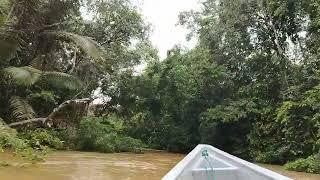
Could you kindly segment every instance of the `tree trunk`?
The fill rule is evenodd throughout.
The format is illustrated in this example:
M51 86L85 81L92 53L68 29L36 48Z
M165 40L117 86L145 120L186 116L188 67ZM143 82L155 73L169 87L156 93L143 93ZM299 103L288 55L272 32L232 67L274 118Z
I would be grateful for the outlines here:
M40 118L30 119L23 121L12 123L7 126L12 127L16 127L32 123L36 123L36 124L40 123L42 125L49 127L51 127L58 112L59 112L65 108L67 106L71 104L81 105L85 104L87 106L89 105L92 100L93 99L86 98L84 99L80 99L70 100L66 101L61 104L56 108L45 118ZM85 109L88 110L88 108ZM85 114L87 114L86 112Z

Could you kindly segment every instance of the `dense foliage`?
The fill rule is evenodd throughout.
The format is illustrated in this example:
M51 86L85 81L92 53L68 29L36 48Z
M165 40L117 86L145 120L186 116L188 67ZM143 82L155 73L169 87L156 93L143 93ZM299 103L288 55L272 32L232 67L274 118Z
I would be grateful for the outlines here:
M48 149L44 148L40 149L34 149L30 143L26 140L22 138L18 137L17 133L15 130L8 127L2 122L0 122L0 152L2 152L6 149L7 150L12 150L15 154L20 155L20 156L32 161L36 161L43 160L44 157L47 152ZM1 165L8 165L8 163L2 162L3 164ZM43 146L40 143L39 146Z
M201 11L195 11L180 13L180 23L190 28L190 36L197 36L199 40L198 46L191 50L185 50L178 46L169 51L166 59L160 62L156 61L150 62L144 72L138 77L127 71L118 76L116 94L108 88L103 86L104 93L112 98L109 104L121 105L114 110L128 119L128 133L157 148L180 152L187 152L199 143L207 143L243 158L260 162L283 164L301 158L308 158L288 165L289 169L304 170L310 172L318 172L313 166L315 154L319 153L320 127L319 111L320 97L319 87L320 69L319 63L320 5L318 1L310 0L285 1L281 0L263 0L253 1L231 0L205 0Z
M156 50L151 46L148 37L149 26L144 21L136 7L128 0L72 0L68 1L52 0L5 0L0 2L0 116L8 124L15 122L43 121L45 126L50 126L53 130L34 130L33 126L24 125L20 130L25 133L18 138L14 130L8 129L0 136L1 148L10 147L15 149L15 143L28 144L35 149L43 147L38 144L55 148L61 147L61 140L67 142L68 148L75 149L106 152L137 151L146 144L151 147L177 152L187 152L200 143L207 143L243 158L259 162L285 164L288 169L319 173L320 131L320 6L319 0L247 0L204 0L200 11L181 12L179 22L190 29L190 36L198 37L198 44L191 51L178 46L169 51L166 60L159 61ZM100 104L95 106L93 115L100 117L81 117L87 114L88 105L78 106L75 99L88 97L91 101L97 93L104 94ZM136 73L134 67L142 63L148 64L142 73ZM56 112L62 108L66 108L67 113Z
M303 171L311 173L320 173L320 162L319 157L313 156L309 156L308 158L304 159L298 159L293 162L290 162L285 165L285 168L289 170L300 171L304 172Z
M8 149L36 160L39 153L44 153L50 148L59 149L63 148L100 151L104 152L137 151L144 145L139 141L119 132L115 128L93 118L86 120L81 121L82 117L88 113L88 104L93 100L95 92L101 83L112 83L114 78L124 69L133 69L134 65L157 58L157 53L148 40L149 27L143 20L137 8L128 0L114 0L108 1L86 0L4 0L0 2L0 115L4 122L1 126L0 143L1 150ZM14 126L18 131L6 126L21 122L20 126ZM86 137L91 133L95 134L97 139ZM96 128L94 132L86 127ZM93 148L87 142L92 140Z
M148 34L148 25L144 23L141 16L136 7L126 0L97 1L93 0L70 0L66 1L60 0L5 0L0 3L0 90L0 116L7 123L17 122L41 117L46 117L60 104L68 100L93 96L95 91L102 82L111 84L111 80L122 68L133 68L133 66L156 56L155 50L151 46L147 38ZM135 40L135 44L130 43Z
M63 141L62 141L57 137L53 135L53 133L47 130L43 129L37 129L33 131L29 131L22 133L20 133L21 138L26 140L29 145L34 149L36 149L43 150L47 148L58 149L62 149L63 147Z
M111 116L104 118L100 118L88 117L83 119L80 123L78 134L78 142L77 142L79 150L90 151L95 151L108 153L115 152L139 152L145 145L141 141L127 136L124 133L123 124L122 126L123 121L115 116Z

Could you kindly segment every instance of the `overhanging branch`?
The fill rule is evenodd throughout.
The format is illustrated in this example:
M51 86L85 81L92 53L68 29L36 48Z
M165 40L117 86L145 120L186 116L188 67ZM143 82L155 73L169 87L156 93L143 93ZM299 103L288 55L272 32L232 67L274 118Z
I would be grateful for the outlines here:
M46 126L49 126L49 128L52 121L53 123L54 119L54 118L58 112L63 109L67 106L71 104L85 104L89 105L89 104L92 100L93 99L86 98L84 99L80 99L70 100L66 101L61 104L51 112L48 116L49 117L43 118L38 118L30 119L18 122L12 123L7 126L11 127L15 127L27 124L34 123L40 123Z

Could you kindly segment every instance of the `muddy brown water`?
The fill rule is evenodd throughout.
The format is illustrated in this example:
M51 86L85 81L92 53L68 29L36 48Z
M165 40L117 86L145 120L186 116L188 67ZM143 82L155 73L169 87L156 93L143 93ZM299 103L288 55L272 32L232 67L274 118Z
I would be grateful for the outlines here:
M0 180L159 180L163 176L177 163L185 156L185 155L161 152L150 152L143 154L120 153L110 154L83 152L77 152L60 151L50 154L45 162L32 165L23 165L24 162L7 153L0 153L0 160L12 162L13 166L5 167L0 167ZM320 180L320 175L316 175L305 173L286 171L280 166L262 165L267 168L298 180Z

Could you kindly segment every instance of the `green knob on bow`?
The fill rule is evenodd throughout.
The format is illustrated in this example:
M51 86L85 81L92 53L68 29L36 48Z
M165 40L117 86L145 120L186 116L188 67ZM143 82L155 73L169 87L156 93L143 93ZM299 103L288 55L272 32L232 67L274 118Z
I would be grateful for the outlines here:
M202 153L203 158L204 157L208 157L209 155L207 150L203 150Z

